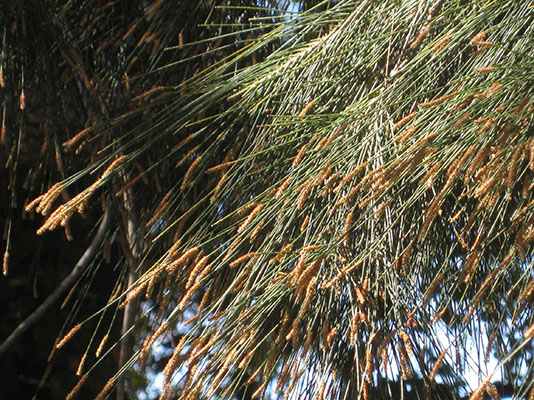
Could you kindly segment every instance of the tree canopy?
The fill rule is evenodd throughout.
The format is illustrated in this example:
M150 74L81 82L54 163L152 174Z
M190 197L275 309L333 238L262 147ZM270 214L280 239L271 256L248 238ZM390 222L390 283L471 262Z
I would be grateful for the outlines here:
M295 398L344 399L407 398L498 398L508 387L518 399L534 397L532 343L534 335L532 245L534 241L533 2L484 0L332 1L137 1L49 1L35 5L17 0L0 12L3 30L1 76L3 181L7 195L1 202L5 227L4 276L0 282L9 292L4 302L25 313L11 316L2 336L21 328L1 345L0 356L14 346L35 303L14 302L14 293L44 271L53 272L54 248L62 249L66 264L55 270L67 278L47 280L45 306L64 296L65 322L45 351L52 350L36 392L57 374L54 364L69 348L77 350L74 368L69 368L69 388L52 389L69 399L78 396L130 398L157 372L162 378L160 398ZM474 386L465 375L474 368L479 378ZM42 260L24 252L27 246L36 254L49 254Z

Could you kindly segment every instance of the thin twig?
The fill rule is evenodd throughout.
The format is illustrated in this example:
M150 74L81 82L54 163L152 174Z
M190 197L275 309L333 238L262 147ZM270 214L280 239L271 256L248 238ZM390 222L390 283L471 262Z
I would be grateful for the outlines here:
M41 305L16 327L10 335L0 346L0 356L27 330L38 320L44 315L44 314L65 291L75 283L94 257L98 249L104 238L108 228L110 219L108 209L104 214L96 235L91 242L70 273L45 300Z

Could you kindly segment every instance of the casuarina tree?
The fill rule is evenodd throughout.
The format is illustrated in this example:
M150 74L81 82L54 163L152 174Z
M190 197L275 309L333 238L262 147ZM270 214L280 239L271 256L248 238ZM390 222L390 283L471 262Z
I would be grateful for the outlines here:
M55 343L53 355L74 344L83 331L92 333L78 366L79 380L67 397L72 399L117 347L117 367L95 398L124 397L130 372L158 368L162 378L160 398L308 398L335 399L500 397L505 389L520 399L534 397L531 340L534 336L532 246L534 242L533 29L532 2L444 0L429 1L201 2L190 5L158 0L131 11L126 5L109 13L120 1L81 11L70 1L55 9L41 5L52 26L65 27L71 17L106 20L108 29L97 35L85 27L78 37L58 33L55 45L63 61L68 94L87 113L80 129L68 130L54 148L58 158L73 159L68 169L40 189L34 188L24 207L25 212L43 214L37 234L68 228L83 214L98 224L88 250L92 285L98 284L101 260L114 259L118 279L98 312L79 320L74 314ZM30 52L17 64L6 56L13 86L3 92L7 102L25 112L26 63L36 68ZM8 141L15 162L24 135L14 130ZM183 17L194 9L204 20L191 23ZM123 333L108 341L112 327L120 325ZM83 256L76 266L86 272ZM79 300L84 291L73 289Z

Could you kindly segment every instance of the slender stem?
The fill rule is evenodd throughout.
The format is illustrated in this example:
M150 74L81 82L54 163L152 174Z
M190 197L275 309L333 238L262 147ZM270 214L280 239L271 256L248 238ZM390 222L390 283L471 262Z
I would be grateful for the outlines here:
M131 263L128 274L128 287L131 287L135 282L137 278L136 270L138 261L141 254L141 245L137 228L137 224L133 201L133 194L131 188L123 193L124 208L126 213L127 223L127 241L131 255L130 259ZM122 332L124 336L121 342L119 360L119 367L122 368L125 364L129 356L131 345L131 337L126 335L131 326L135 307L135 302L130 302L125 306L122 324ZM124 400L125 388L124 376L121 376L117 385L117 400Z
M108 228L110 218L108 209L104 214L96 235L91 242L70 273L44 301L41 305L20 323L0 346L0 356L25 332L38 320L44 315L44 314L65 291L75 283L94 257L98 249L104 238Z

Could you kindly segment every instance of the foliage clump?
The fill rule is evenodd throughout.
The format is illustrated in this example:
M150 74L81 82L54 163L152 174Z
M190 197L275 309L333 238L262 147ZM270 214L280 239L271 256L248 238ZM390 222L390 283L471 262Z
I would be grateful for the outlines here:
M226 34L227 23L214 24L221 31L212 39L195 43L206 58L228 37L235 39L220 59L204 60L202 68L176 82L163 73L159 85L128 96L126 111L120 107L64 142L65 152L89 146L92 164L59 183L80 193L57 208L64 226L86 195L101 190L103 207L115 211L117 224L126 231L122 248L132 279L121 279L103 312L144 303L146 335L126 366L143 368L157 342L171 343L173 348L163 369L165 381L161 398L178 394L184 398L283 396L366 399L391 396L393 382L421 381L426 398L439 395L436 382L455 388L465 385L464 368L474 363L466 349L473 340L482 353L498 356L504 379L513 382L519 396L533 391L530 352L534 326L530 306L534 292L531 262L534 239L532 55L534 17L528 2L464 1L385 2L348 0L316 4L290 18L270 7L256 10L254 17L238 19ZM468 389L474 399L497 390L491 383L495 371L484 371L479 387ZM109 166L100 179L84 190L74 189L92 171ZM147 9L150 25L165 20L158 1ZM164 47L153 44L151 57L179 51L169 43ZM97 397L103 399L119 380L122 368ZM153 71L172 69L176 60L171 56ZM122 104L118 95L109 104ZM58 225L45 222L41 230Z

